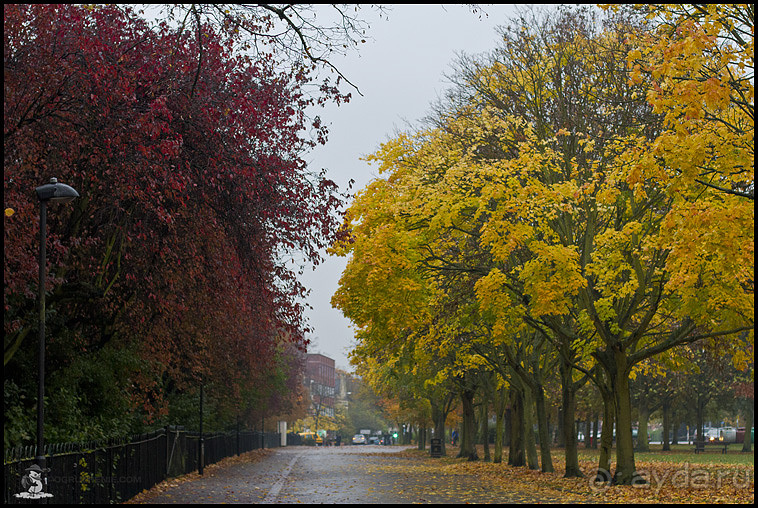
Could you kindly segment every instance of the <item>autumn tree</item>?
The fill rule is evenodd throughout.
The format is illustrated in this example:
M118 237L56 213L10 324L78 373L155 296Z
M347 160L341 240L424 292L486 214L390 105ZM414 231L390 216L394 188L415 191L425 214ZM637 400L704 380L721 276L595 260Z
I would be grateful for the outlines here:
M673 270L686 277L669 252L671 230L678 212L670 213L673 201L659 181L642 181L638 176L640 162L630 160L640 153L626 147L646 147L655 136L656 116L645 105L623 71L612 65L623 63L626 49L622 30L608 30L591 41L580 23L564 32L574 42L560 41L547 49L547 56L561 55L561 63L540 63L535 51L492 61L489 67L473 67L469 76L474 90L467 97L482 110L481 118L487 118L492 127L475 132L481 141L480 153L487 153L494 138L503 146L513 146L504 135L518 124L501 113L518 114L531 122L521 130L537 142L520 143L518 158L497 164L483 178L483 213L489 215L481 243L493 252L496 261L506 263L479 282L480 296L495 300L494 286L500 284L505 294L514 295L513 305L523 306L526 320L552 337L563 337L580 357L587 354L586 334L604 340L618 336L607 343L608 348L590 346L591 355L606 372L620 429L616 481L623 483L634 481L628 394L624 379L635 363L680 344L708 336L732 333L752 328L752 302L748 277L732 274L751 264L749 243L752 212L737 201L711 193L700 198L713 210L726 210L724 202L747 223L733 230L713 233L721 239L734 235L737 242L724 242L739 261L707 270L721 295L739 295L740 301L719 306L720 298L704 298L700 283L698 297L682 304L676 277L668 278ZM706 314L698 305L711 306L709 329L696 330L696 321ZM668 337L657 332L667 318L671 324ZM634 352L619 363L617 348ZM607 324L608 319L631 328L625 332ZM714 315L722 317L721 331L714 330ZM658 253L644 246L650 240L658 242ZM506 54L524 46L514 43L505 47ZM552 104L565 104L567 109L546 109ZM575 367L582 367L575 356L569 359ZM554 117L542 113L555 110ZM578 75L572 66L583 69Z
M454 303L458 309L441 313L438 306L427 309L438 332L454 327L457 333L440 335L472 361L476 356L465 353L477 337L487 340L488 335L470 324L486 311L490 338L507 340L525 326L547 338L561 355L568 475L579 475L573 418L576 369L597 383L604 400L604 424L615 421L618 429L614 481L623 485L638 481L634 463L629 376L637 364L686 344L711 338L712 346L744 358L744 343L734 339L743 331L751 331L744 340L752 342L752 207L738 195L707 186L694 198L680 191L680 180L655 175L666 172L666 161L654 155L659 135L667 128L663 117L646 99L650 81L639 80L627 63L631 50L627 34L644 27L641 21L625 12L602 25L594 21L590 10L563 8L554 16L519 23L519 29L504 29L504 46L484 62L467 61L461 87L437 114L435 128L389 141L374 156L390 173L386 185L396 191L383 209L398 238L415 239L402 262L403 269L433 282L442 303ZM608 471L610 446L604 432L599 469ZM398 295L384 291L377 305L398 305ZM353 262L377 266L376 260L353 258Z
M201 23L202 39L164 24L152 29L127 8L32 5L17 5L4 8L5 115L4 120L4 201L17 212L5 221L5 349L6 385L33 386L27 367L34 357L25 340L35 328L36 260L36 205L29 191L53 175L77 188L82 198L50 215L48 323L51 379L61 379L62 387L86 399L93 416L113 392L131 400L138 412L152 420L166 414L170 395L194 390L202 381L231 413L273 400L269 387L285 385L273 378L295 374L287 369L288 343L304 349L303 288L286 262L297 255L318 263L321 249L333 242L341 198L334 184L319 173L310 171L301 156L327 134L319 120L307 121L304 111L316 101L347 98L325 83L316 96L302 92L313 83L307 70L281 71L275 56L263 54L256 58L238 52L239 36ZM76 365L100 361L110 357L114 378L93 383Z
M392 161L383 162L382 172L393 170L387 180L376 180L359 193L347 213L345 226L348 239L334 246L332 253L351 256L332 301L358 328L356 336L359 342L351 357L352 361L368 371L366 378L379 384L394 384L403 379L397 373L407 369L420 380L413 384L416 395L429 398L436 436L444 435L444 421L451 408L451 394L461 395L470 403L473 391L467 371L471 366L471 355L461 350L460 343L466 336L460 333L459 318L467 318L452 301L435 279L427 276L421 262L427 239L426 231L414 226L414 218L408 215L414 199L410 194L422 190L413 184L412 168L392 168ZM466 413L467 441L465 451L473 458L475 451L473 447L473 414L469 409ZM409 138L399 143L413 143Z

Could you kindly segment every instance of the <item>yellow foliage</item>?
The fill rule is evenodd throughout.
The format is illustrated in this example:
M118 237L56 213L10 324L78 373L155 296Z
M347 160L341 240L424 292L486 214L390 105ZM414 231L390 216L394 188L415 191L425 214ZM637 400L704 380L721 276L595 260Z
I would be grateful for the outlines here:
M487 364L471 345L501 350L518 342L530 353L526 322L542 324L542 331L563 326L580 363L591 366L596 354L613 344L635 352L662 344L668 332L691 320L707 333L750 327L753 322L754 221L752 201L740 195L754 179L752 100L752 40L741 48L722 40L737 7L708 5L695 23L685 13L687 6L650 6L650 14L660 23L652 30L623 37L610 31L590 40L577 32L569 44L540 48L536 39L524 39L523 53L507 45L499 59L478 67L471 79L487 89L472 90L472 101L439 120L444 126L396 136L366 158L383 175L358 193L344 220L349 241L333 246L332 253L351 257L332 301L357 326L358 347L351 358L379 380L391 379L390 372L404 368L421 380L414 389L432 389ZM554 124L544 111L572 87L582 91L573 97L593 119L568 118L569 125ZM632 375L659 375L677 360L667 357L666 362L629 365ZM631 101L630 112L643 111L648 124L615 125L616 113ZM519 119L503 105L520 96L530 113ZM608 77L608 61L619 57L624 78ZM569 70L570 65L582 65L581 84ZM735 361L743 365L748 358L735 354Z
M664 19L656 30L630 36L630 41L637 46L628 55L629 64L635 63L634 82L643 83L642 70L652 78L647 97L655 111L664 115L664 129L655 141L654 156L662 160L681 177L678 181L685 185L696 183L730 191L736 184L746 193L745 186L754 180L754 81L752 73L754 66L754 37L745 33L754 29L744 23L753 16L748 14L747 5L731 4L707 4L695 9L687 6L647 5L650 19ZM686 187L676 186L672 190L686 191Z
M531 298L530 311L536 317L547 315L559 315L567 313L579 289L585 287L586 283L583 277L578 263L579 255L575 247L566 247L559 245L546 245L534 242L530 246L536 257L524 264L519 277L524 284L524 291Z

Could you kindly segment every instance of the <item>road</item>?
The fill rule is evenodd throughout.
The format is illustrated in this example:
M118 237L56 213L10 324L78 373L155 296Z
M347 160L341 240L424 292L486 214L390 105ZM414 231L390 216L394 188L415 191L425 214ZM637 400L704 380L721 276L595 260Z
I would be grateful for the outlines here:
M522 493L511 493L484 485L476 476L443 474L433 464L418 459L399 457L394 453L404 448L370 445L321 448L300 446L276 449L269 456L258 462L223 468L196 480L182 483L150 498L145 502L186 504L209 503L334 503L495 503L524 502L560 502L560 499L528 498Z

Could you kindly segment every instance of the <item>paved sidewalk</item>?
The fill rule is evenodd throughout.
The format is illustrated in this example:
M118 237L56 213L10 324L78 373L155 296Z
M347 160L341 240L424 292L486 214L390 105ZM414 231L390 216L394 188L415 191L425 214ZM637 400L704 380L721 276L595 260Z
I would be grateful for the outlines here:
M168 481L147 493L136 497L131 503L188 504L215 503L327 503L331 504L426 503L438 504L461 503L559 503L567 501L558 497L542 495L537 489L520 492L507 491L500 487L486 484L475 475L444 473L436 463L400 456L394 453L408 447L347 446L338 448L290 447L268 450L258 455L253 463L232 459L206 468L203 478L196 474Z
M193 504L212 503L258 503L263 500L274 483L287 457L276 453L276 449L255 450L238 458L234 457L223 460L217 464L206 466L203 476L193 473L174 479L168 480L150 490L133 498L129 503Z

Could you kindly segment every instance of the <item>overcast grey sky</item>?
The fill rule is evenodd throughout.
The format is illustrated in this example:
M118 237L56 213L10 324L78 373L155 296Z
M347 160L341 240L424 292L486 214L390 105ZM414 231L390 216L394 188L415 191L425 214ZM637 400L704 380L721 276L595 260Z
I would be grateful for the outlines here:
M379 174L359 158L373 152L396 131L418 123L429 111L431 104L448 86L443 74L449 71L457 52L474 55L489 51L497 45L496 25L504 25L515 15L517 7L512 4L482 5L486 16L461 5L393 5L383 19L365 6L360 12L370 25L367 43L361 45L359 51L333 58L332 63L362 91L363 97L354 92L350 103L339 106L329 106L316 112L331 127L327 145L319 147L306 158L314 169L326 168L331 179L344 190L350 179L355 180L353 192L361 189ZM313 331L309 352L323 354L336 360L337 367L352 371L347 356L354 344L354 332L349 321L329 303L348 260L331 256L313 270L307 267L300 281L311 290L308 302L313 309L306 313Z

